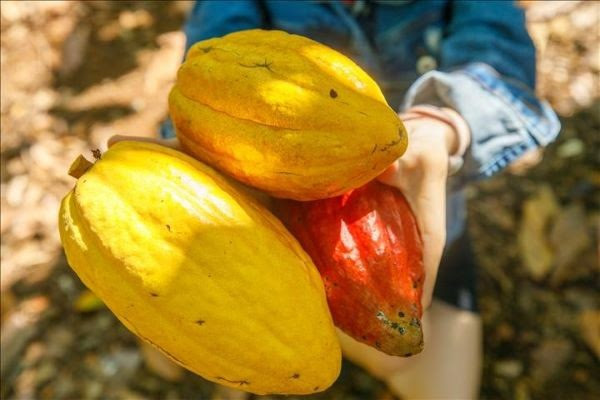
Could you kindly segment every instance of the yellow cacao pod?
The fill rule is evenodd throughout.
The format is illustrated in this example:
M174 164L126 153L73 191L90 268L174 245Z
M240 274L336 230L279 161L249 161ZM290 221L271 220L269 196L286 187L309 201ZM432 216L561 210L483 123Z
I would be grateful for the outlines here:
M129 330L156 347L177 363L211 381L255 393L307 394L324 390L337 378L340 369L341 353L327 306L321 279L310 259L278 220L258 203L236 189L211 168L179 152L155 144L136 142L120 142L111 147L78 181L75 187L62 201L59 218L60 235L69 263L84 283L100 298Z
M263 190L274 196L302 200L311 200L339 195L371 180L404 153L407 143L406 131L397 115L387 104L377 84L359 67L345 56L308 38L279 31L247 30L195 43L178 71L177 80L169 96L170 113L179 139L188 152L243 182Z

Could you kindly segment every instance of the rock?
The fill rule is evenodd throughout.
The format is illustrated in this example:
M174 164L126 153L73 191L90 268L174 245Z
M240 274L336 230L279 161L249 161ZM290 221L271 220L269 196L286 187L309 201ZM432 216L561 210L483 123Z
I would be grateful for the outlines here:
M583 311L579 316L581 335L585 342L594 353L599 360L600 358L600 308L595 310L591 310Z

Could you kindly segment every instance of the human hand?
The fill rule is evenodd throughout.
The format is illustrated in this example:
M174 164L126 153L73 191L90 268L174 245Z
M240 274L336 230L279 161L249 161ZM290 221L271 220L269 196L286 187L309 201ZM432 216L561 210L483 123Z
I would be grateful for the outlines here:
M381 182L396 187L403 193L410 205L417 221L423 242L423 259L425 270L425 279L422 300L423 309L428 308L431 303L433 290L441 257L445 243L446 233L446 183L448 175L448 167L450 154L454 154L458 145L457 134L452 126L435 118L426 116L406 120L404 124L408 133L409 144L405 154L378 177Z
M424 309L428 308L431 303L432 295L438 268L445 242L446 181L448 174L448 165L449 155L454 153L458 145L456 135L453 128L448 124L432 117L421 116L417 118L404 121L409 137L409 145L405 154L377 178L382 182L398 188L404 194L412 209L419 227L424 246L424 254L425 278L422 303ZM118 141L131 140L151 142L181 150L180 142L175 138L169 139L159 139L118 135L110 138L108 142L109 147Z

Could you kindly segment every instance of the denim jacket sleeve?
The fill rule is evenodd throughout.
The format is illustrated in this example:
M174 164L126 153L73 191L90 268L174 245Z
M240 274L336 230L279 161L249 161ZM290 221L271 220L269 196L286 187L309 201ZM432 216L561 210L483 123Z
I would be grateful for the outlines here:
M558 118L547 104L537 99L533 91L535 84L535 49L526 31L523 12L512 3L496 1L485 2L457 1L451 4L451 19L447 27L447 34L441 45L440 62L441 70L428 72L419 78L410 88L406 95L404 107L420 104L444 105L457 110L469 124L472 136L470 151L465 156L465 164L459 175L460 181L491 176L529 150L546 145L555 139L560 129Z

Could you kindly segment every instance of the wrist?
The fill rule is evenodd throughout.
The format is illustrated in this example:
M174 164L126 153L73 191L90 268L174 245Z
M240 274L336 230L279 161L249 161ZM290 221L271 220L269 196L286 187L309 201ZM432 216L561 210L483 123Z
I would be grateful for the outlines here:
M463 157L470 143L470 130L468 125L464 119L455 111L449 108L441 108L425 105L420 105L409 108L405 113L400 114L401 119L410 124L410 121L421 121L426 120L429 125L437 125L439 129L432 129L444 135L442 139L446 148L449 161L449 174L451 175L457 172L461 167L463 163Z
M440 132L442 133L444 142L449 156L456 153L459 148L459 143L457 135L453 127L446 123L434 118L428 117L432 119L437 124L439 124L440 128Z

